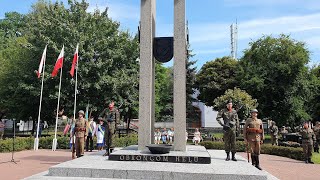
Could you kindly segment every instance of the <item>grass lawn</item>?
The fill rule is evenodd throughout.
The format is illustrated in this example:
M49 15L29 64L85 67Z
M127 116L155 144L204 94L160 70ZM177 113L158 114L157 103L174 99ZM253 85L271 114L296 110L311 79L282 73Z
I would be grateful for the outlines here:
M320 164L320 153L317 153L313 152L312 155L312 161L316 164Z

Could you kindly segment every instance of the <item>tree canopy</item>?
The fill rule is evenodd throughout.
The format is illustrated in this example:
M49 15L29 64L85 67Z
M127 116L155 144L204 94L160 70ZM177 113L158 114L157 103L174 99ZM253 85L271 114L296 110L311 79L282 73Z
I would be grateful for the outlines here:
M200 92L198 99L203 102L208 106L213 106L214 99L224 94L225 90L232 89L238 85L238 83L236 80L236 74L238 66L238 62L236 60L226 56L227 57L218 58L212 61L210 61L204 64L196 76L196 85Z

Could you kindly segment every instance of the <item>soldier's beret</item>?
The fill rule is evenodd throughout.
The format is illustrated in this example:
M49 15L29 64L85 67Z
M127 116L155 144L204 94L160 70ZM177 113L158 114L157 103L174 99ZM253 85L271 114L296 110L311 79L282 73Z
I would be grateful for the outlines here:
M258 110L257 109L253 109L249 112L253 113L256 112L254 113L258 113Z
M81 110L77 113L82 114L84 115L85 114L83 110Z
M232 103L232 99L229 99L227 102L227 104Z
M98 117L98 121L99 120L103 121L103 118L102 117Z

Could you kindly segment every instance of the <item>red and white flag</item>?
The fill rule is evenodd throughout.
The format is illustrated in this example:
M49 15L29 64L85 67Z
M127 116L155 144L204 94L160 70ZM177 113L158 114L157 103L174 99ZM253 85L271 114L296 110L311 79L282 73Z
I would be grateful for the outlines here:
M74 74L74 71L78 62L78 48L79 44L77 44L76 50L74 54L72 65L70 72L70 74L73 78Z
M46 45L42 55L41 62L40 60L39 68L37 72L37 77L40 78L43 68L45 62L46 56L47 45Z
M62 68L63 64L64 54L64 44L63 47L55 64L54 68L52 72L52 77L55 77L57 74L60 68Z

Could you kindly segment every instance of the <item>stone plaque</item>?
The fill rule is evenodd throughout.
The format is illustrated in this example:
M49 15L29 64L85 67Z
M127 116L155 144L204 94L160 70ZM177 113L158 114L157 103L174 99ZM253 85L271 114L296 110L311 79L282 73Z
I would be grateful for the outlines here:
M177 156L157 155L150 155L146 154L140 155L135 154L127 155L115 155L111 154L109 157L109 160L122 161L138 161L157 162L163 162L182 163L188 163L205 164L209 164L211 163L211 159L210 157L206 157L186 156Z

